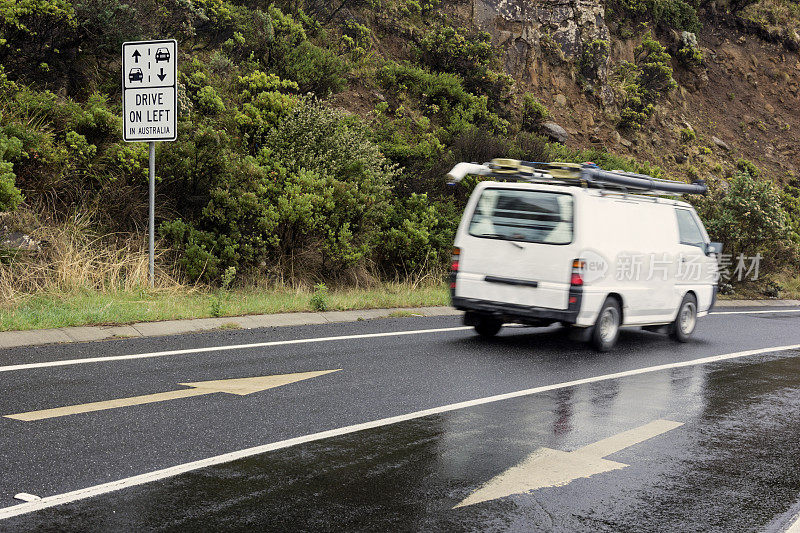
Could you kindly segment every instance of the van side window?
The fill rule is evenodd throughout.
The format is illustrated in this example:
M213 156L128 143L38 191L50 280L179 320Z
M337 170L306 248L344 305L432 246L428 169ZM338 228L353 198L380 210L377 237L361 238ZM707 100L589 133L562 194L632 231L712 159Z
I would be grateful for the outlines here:
M703 235L692 214L689 210L683 209L675 209L678 224L680 243L683 244L697 246L703 246L705 242Z
M531 190L487 188L483 192L477 203L469 228L469 234L478 237L548 244L568 244L572 242L573 230L573 198L571 194Z

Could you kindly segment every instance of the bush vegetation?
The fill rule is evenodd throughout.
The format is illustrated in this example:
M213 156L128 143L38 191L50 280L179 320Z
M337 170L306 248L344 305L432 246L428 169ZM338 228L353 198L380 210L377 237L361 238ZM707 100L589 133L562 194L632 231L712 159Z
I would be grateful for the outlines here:
M697 12L696 3L690 3L683 0L615 0L607 5L607 12L610 8L612 17L623 23L628 23L632 21L652 21L654 24L674 29L696 33L701 27Z
M616 66L614 74L616 85L622 101L620 116L620 125L626 128L635 129L641 127L654 113L656 103L667 95L677 84L673 78L673 70L670 64L671 58L664 47L648 33L640 44L635 48L635 63L624 61Z
M715 183L710 189L708 196L695 201L700 215L706 222L707 229L712 240L725 243L727 253L735 257L742 253L749 258L759 254L764 258L761 271L765 273L775 273L785 265L797 262L800 249L800 238L794 206L787 206L787 198L783 198L780 189L771 181L759 178L746 170L738 170L725 188Z
M539 101L532 93L525 93L523 98L522 113L522 121L521 125L523 130L530 132L536 131L543 122L549 118L549 112L546 106Z
M0 211L7 212L2 224L31 233L44 246L41 254L4 256L3 287L19 290L135 290L147 278L143 247L148 205L146 144L123 142L120 135L119 43L154 35L178 39L180 46L178 140L157 146L158 280L162 287L178 280L227 288L260 280L294 283L372 282L377 279L417 279L445 269L455 228L474 181L447 188L442 177L458 161L484 161L500 156L529 160L593 161L604 167L662 175L661 169L596 150L577 151L548 142L534 133L550 113L532 94L523 95L521 113L512 106L513 80L499 71L499 61L488 35L456 27L435 13L436 0L410 0L392 8L410 39L406 60L384 57L368 23L349 12L336 20L316 4L315 16L301 8L307 4L217 0L140 0L131 4L118 0L28 0L0 3ZM622 102L621 124L634 128L648 120L657 104L674 86L669 54L649 35L636 50L636 61L618 66L613 74ZM689 31L697 25L692 10L680 0L644 0L624 7L634 13L652 7L664 22ZM597 40L585 49L578 66L583 78L596 78L607 63L609 43ZM721 236L730 229L726 220L744 213L732 202L726 212L707 211ZM359 92L376 96L359 116L338 108L336 101L361 101ZM798 204L788 195L781 196L789 228L796 228ZM771 194L744 182L735 185L737 195L756 195L757 204ZM756 181L756 168L740 163L741 173ZM62 271L69 264L84 282ZM414 25L424 13L433 23ZM220 295L215 313L225 314Z

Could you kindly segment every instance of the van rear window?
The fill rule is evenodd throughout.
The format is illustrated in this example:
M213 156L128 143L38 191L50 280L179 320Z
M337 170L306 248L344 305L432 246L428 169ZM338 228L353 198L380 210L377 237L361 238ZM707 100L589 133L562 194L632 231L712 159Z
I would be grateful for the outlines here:
M548 244L568 244L572 242L573 230L573 198L570 194L531 190L486 188L479 199L469 227L469 234L478 237Z

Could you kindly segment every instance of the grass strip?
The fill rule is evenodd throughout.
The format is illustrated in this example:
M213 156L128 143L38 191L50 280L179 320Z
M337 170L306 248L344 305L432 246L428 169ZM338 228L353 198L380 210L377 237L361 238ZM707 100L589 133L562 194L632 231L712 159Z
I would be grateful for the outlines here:
M301 289L240 289L223 292L208 292L197 290L150 291L146 290L109 292L85 291L37 294L0 307L0 331L23 330L91 325L117 325L160 320L202 318L321 310L320 303L325 310L345 310L449 305L449 295L446 286L441 284L418 286L394 283L366 289L333 289L312 304L313 291Z

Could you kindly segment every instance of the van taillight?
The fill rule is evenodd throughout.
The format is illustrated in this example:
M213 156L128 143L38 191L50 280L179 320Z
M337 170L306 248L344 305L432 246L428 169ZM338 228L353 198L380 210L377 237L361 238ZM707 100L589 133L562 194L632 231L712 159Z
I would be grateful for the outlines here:
M451 272L458 272L459 268L460 250L459 248L455 247L452 252L451 261Z
M585 267L585 261L579 259L575 259L572 264L572 269L570 285L575 286L583 286L583 281L582 274Z
M456 285L456 278L459 268L460 252L460 248L454 246L451 257L450 278L450 289L455 291Z

